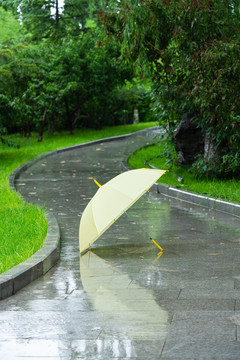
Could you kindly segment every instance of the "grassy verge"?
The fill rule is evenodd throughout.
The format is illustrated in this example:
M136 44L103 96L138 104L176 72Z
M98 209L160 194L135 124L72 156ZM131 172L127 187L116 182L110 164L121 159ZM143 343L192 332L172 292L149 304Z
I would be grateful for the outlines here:
M168 172L163 176L159 180L160 183L176 186L200 194L212 197L237 203L240 203L240 182L234 179L228 180L222 180L216 179L212 180L204 179L200 180L195 178L193 174L188 171L190 170L186 167L180 167L174 166L172 170ZM137 151L129 157L128 161L131 167L135 168L148 167L144 162L162 153L163 153L163 147L156 145L151 146L141 149ZM149 162L150 164L158 168L163 169L168 169L168 166L166 166L166 159L163 157L159 157ZM183 178L183 184L179 183L174 173Z
M134 132L149 127L156 125L155 123L142 123L138 124L104 128L103 130L77 130L73 137L66 132L62 132L54 135L44 134L44 138L42 143L37 143L37 134L33 134L30 138L23 138L17 135L13 135L7 138L12 141L19 144L21 149L10 148L0 144L0 273L5 271L25 260L29 257L41 247L45 238L47 230L47 222L44 215L44 210L36 206L30 204L26 204L21 198L18 193L14 192L9 188L8 177L11 172L18 166L44 153L61 148L102 138Z

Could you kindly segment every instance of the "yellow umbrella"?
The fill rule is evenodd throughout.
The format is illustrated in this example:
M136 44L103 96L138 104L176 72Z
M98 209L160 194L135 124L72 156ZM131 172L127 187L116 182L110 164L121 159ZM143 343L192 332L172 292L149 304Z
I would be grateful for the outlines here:
M143 168L143 169L130 170L115 177L102 186L101 186L95 181L100 187L94 196L87 205L82 215L80 223L79 234L79 241L80 253L90 249L92 243L98 239L108 228L152 186L166 171L164 170L147 169ZM153 239L151 240L157 245Z

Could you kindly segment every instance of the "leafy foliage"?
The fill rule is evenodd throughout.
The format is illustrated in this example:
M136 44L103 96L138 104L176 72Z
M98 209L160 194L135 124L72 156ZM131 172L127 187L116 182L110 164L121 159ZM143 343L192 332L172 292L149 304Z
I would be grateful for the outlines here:
M159 180L159 182L174 186L180 187L196 193L215 198L239 203L240 193L240 182L233 178L231 179L221 179L205 177L200 179L195 177L190 170L188 166L179 167L174 164L170 171L167 171ZM148 167L146 161L157 168L164 169L170 169L166 165L166 160L164 153L164 142L162 143L149 146L140 149L130 155L128 161L132 168L137 168ZM154 159L149 160L150 156Z
M20 24L9 11L5 11L4 9L0 7L0 48L2 48L7 45L11 43L12 44L19 40L19 32L21 32L21 26Z
M39 141L42 141L43 129L47 126L52 133L55 129L68 128L72 135L75 127L87 127L100 128L106 125L122 123L118 119L121 100L115 97L116 93L124 92L121 88L125 83L126 79L130 80L133 76L133 68L131 64L126 65L121 58L120 46L114 39L108 40L96 18L98 1L92 1L88 4L85 0L72 1L65 0L63 9L59 7L59 1L35 0L10 1L6 0L1 2L8 11L0 9L5 15L8 27L14 30L19 28L19 34L16 41L11 42L9 37L13 32L6 36L5 44L0 50L0 106L2 110L0 120L8 132L20 130L26 136L30 136L33 130L39 129ZM101 5L105 8L109 6L109 1L103 1ZM13 12L18 20L11 15L9 9ZM126 104L132 113L134 109ZM123 94L123 98L128 98Z
M118 12L101 15L107 30L122 42L122 52L129 61L134 61L141 72L151 71L153 82L154 109L158 114L162 126L172 135L177 123L186 112L195 112L203 130L209 135L218 155L218 159L215 163L215 173L222 172L220 168L234 163L231 159L238 158L237 165L238 171L240 167L240 159L238 155L239 144L239 126L238 122L239 110L239 74L240 69L239 26L239 1L179 0L142 0L137 2L133 0L126 1L122 0ZM204 159L206 163L210 160L206 155Z

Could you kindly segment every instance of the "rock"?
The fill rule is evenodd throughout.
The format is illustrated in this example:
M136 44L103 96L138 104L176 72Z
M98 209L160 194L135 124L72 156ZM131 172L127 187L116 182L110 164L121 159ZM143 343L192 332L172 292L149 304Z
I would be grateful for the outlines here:
M178 164L181 165L188 163L193 163L195 160L197 155L204 152L204 134L201 129L197 121L193 120L194 114L184 114L184 115L177 128L175 132L174 138L176 149L178 152Z

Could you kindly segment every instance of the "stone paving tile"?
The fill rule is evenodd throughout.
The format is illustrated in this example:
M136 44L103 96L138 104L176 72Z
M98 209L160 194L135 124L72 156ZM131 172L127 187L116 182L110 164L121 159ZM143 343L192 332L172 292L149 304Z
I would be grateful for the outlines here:
M180 339L176 343L176 339L172 339L171 341L167 341L162 354L161 360L194 360L192 359L201 360L239 360L240 348L240 342L232 341L225 341L223 340L219 341L215 341L208 340L192 342L184 341L184 339Z
M16 356L8 358L9 360L13 359L22 360L39 360L39 356L34 357L32 356L28 357L30 356L17 356L15 357ZM52 360L59 359L59 356L42 356L41 359L46 360Z
M107 360L130 360L128 359L135 360L140 358L138 357L132 357L133 356L129 357L111 357L107 357ZM95 356L87 356L87 360L106 360L105 354L104 356L98 355L100 356L93 355ZM74 355L75 356L71 358L71 360L80 359L86 359L86 358L83 354L82 356ZM159 360L159 357L151 357L151 360Z
M179 296L179 299L237 299L235 300L240 299L240 289L229 289L225 290L215 289L200 289L195 288L191 289L182 289L182 290Z
M158 341L154 340L146 341L142 340L136 341L138 340L132 341L127 339L123 340L113 339L115 340L108 339L103 340L91 341L77 341L72 342L72 345L75 356L88 358L95 357L95 359L100 359L123 358L137 358L148 359L150 353L155 353L159 358L161 353L164 341Z
M161 269L161 275L160 277L156 275L155 281L153 283L153 279L149 280L145 277L143 272L131 275L131 277L141 285L145 287L151 287L155 285L158 289L162 289L166 288L171 289L171 288L186 289L199 289L204 290L208 289L221 290L225 291L234 289L234 279L195 279L193 280L188 277L186 278L180 279L172 273L169 273L167 270L164 274L164 269Z
M240 289L240 277L238 277L238 278L234 280L234 288L236 289Z
M24 339L20 338L15 340L5 341L0 340L0 348L1 358L10 360L15 359L23 358L27 359L36 357L41 358L56 358L61 359L59 358L64 358L68 359L69 353L66 345L63 341L55 340L40 340L34 339L28 338L30 339Z
M200 298L202 299L187 299L185 300L179 299L171 301L168 298L165 302L161 300L161 304L168 312L175 313L179 311L234 311L235 309L235 300L231 299L224 300L214 299L204 299Z
M236 299L235 305L235 309L236 311L240 311L240 301L239 297L237 301Z
M97 339L102 329L100 325L103 323L103 315L98 315L91 311L85 312L77 311L77 312L70 309L65 309L65 311L5 311L0 313L0 322L5 331L0 333L0 340L20 338L25 339L30 338L52 340L61 339ZM16 329L15 325L17 322L22 325ZM82 324L79 328L78 324Z
M182 341L186 342L203 341L203 340L207 341L232 341L236 340L236 326L233 320L234 312L216 311L189 311L185 312L176 312L173 318L167 340L168 341L175 339L176 342Z
M70 300L67 296L65 299L55 299L57 298L50 299L46 298L40 299L32 299L26 303L26 300L21 300L17 302L13 301L10 305L9 303L1 304L0 318L1 316L1 312L6 310L11 311L35 311L37 312L42 311L46 312L47 311L74 311L78 312L85 311L89 311L93 310L91 304L86 296L85 297L81 296L80 298L73 298L72 296Z

